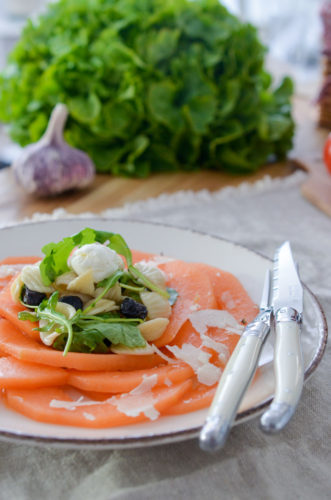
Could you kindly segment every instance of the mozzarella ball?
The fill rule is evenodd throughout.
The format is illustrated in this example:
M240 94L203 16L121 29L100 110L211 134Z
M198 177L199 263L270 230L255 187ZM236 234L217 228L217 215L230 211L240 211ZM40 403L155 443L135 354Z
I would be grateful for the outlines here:
M87 270L92 270L93 276L93 281L96 283L108 277L113 274L118 270L124 268L124 263L120 256L112 249L99 243L85 244L81 247L74 250L74 251L68 260L68 266L78 275L83 275Z

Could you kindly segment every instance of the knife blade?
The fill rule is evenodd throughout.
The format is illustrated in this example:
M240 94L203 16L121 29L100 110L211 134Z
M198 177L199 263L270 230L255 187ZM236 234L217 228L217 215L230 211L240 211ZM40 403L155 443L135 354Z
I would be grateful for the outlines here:
M260 422L262 430L268 433L275 433L284 428L294 413L302 392L304 375L300 336L303 308L303 291L298 272L298 268L293 258L290 243L286 240L275 253L272 283L273 283L272 303L275 325L276 339L274 357L274 368L276 384L274 399L270 407L262 416Z
M231 427L236 415L238 407L255 372L262 347L267 336L270 330L271 314L270 299L270 271L266 271L259 313L253 321L245 329L223 372L211 406L204 425L201 431L199 443L202 450L207 451L215 451L224 445Z

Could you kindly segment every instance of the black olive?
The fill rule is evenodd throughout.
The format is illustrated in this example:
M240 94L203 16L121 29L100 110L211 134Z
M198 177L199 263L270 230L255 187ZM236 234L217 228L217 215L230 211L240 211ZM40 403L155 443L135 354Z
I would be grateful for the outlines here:
M36 291L31 290L27 287L25 286L23 291L22 298L23 303L27 305L33 306L37 306L46 298L46 294Z
M82 310L83 308L83 303L80 297L72 295L68 295L70 296L64 296L59 299L59 303L60 302L66 303L72 306L77 310Z
M125 317L130 318L136 318L145 319L147 315L147 310L146 306L138 302L137 302L131 298L127 297L122 302L120 307L120 311Z

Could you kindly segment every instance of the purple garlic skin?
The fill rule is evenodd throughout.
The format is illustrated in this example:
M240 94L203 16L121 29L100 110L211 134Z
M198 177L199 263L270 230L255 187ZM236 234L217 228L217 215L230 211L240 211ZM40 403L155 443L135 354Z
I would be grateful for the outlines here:
M69 190L84 188L92 182L95 176L95 166L87 154L82 151L69 146L63 139L63 129L68 113L66 106L62 104L58 104L53 110L48 127L43 137L36 143L29 145L23 149L22 155L16 160L12 166L15 176L18 182L28 193L43 197L55 195L62 193Z

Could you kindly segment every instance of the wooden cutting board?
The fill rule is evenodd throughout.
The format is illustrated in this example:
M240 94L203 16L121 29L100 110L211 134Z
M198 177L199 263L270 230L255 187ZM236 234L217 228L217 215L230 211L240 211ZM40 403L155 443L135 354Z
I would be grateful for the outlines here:
M318 126L318 108L311 102L305 99L301 99L297 98L294 110L295 114L295 118L298 125L295 140L294 150L291 155L296 161L298 165L308 172L308 177L301 186L301 193L312 203L331 217L331 176L328 172L324 164L323 157L323 148L329 131Z
M327 173L322 160L322 149L328 131L317 128L317 109L305 98L296 97L294 103L294 111L297 128L294 148L288 161L280 163L265 165L255 173L250 175L233 175L215 171L181 172L173 174L165 174L153 175L146 179L131 179L102 175L97 176L93 185L83 191L68 193L53 198L43 199L38 199L28 195L16 185L10 168L0 171L0 222L11 222L30 216L36 212L43 212L50 213L55 209L61 207L74 214L90 211L96 213L106 209L115 207L167 193L173 193L182 190L190 190L197 191L203 189L215 191L227 186L236 186L243 182L253 183L268 174L272 177L284 177L290 175L298 166L303 168L310 174L302 187L302 193L313 203L326 213L331 216L331 177Z

